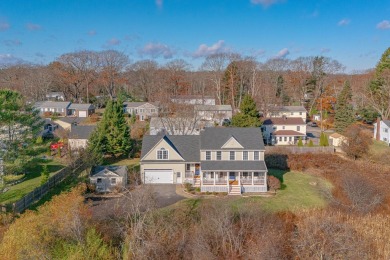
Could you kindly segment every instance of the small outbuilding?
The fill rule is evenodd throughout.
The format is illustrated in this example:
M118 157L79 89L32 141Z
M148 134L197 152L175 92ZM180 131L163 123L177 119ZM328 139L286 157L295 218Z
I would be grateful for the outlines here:
M343 142L345 142L346 138L346 137L338 133L334 133L329 136L330 145L332 145L336 147L341 147Z
M95 185L96 191L101 192L112 192L116 190L121 190L126 187L127 181L127 175L128 173L127 166L96 166L91 169L90 178L90 182Z

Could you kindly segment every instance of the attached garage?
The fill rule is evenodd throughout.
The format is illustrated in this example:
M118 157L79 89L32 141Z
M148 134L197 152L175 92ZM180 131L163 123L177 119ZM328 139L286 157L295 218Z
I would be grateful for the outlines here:
M79 111L79 117L87 117L87 111Z
M152 184L150 183L157 184L172 184L173 182L173 170L145 170L144 173L144 183L147 183Z

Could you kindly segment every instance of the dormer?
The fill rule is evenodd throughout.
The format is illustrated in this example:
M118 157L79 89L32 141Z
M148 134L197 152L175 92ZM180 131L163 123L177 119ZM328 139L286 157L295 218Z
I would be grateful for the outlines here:
M229 140L220 148L225 149L242 149L244 148L237 140L234 136L231 136Z

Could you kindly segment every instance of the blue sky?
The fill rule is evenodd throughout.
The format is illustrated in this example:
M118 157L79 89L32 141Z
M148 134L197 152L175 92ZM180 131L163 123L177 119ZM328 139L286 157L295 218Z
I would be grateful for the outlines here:
M142 59L155 59L162 64L176 58L186 59L196 70L207 54L228 51L254 56L261 62L274 57L283 57L292 59L302 56L322 55L336 59L347 67L347 71L368 69L374 67L381 55L390 45L390 0L317 0L150 0L0 0L0 63L22 60L46 65L62 54L85 49L98 51L108 49L113 49L125 52L134 61Z

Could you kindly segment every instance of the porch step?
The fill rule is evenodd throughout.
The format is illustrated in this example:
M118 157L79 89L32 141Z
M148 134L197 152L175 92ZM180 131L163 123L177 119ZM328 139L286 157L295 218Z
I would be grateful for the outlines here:
M230 189L229 195L241 195L241 187L239 186L231 186L231 191Z
M194 187L200 187L201 182L200 179L201 178L195 178L194 181L195 179L194 183Z

